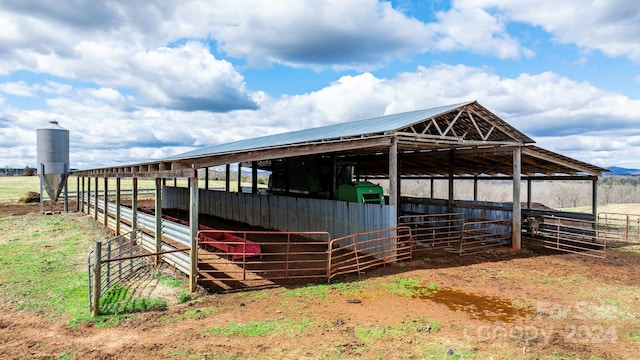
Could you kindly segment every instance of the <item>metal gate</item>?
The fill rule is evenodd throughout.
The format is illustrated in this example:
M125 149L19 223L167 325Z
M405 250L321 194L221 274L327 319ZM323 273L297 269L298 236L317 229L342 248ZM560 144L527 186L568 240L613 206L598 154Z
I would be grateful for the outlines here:
M569 218L546 215L533 216L526 219L526 235L522 237L524 241L537 242L541 244L546 248L593 257L605 258L606 254L607 240L607 236L599 236L598 225L595 221L582 220Z
M105 242L96 242L94 249L88 253L88 281L89 309L93 315L99 314L99 303L100 299L107 291L128 278L134 274L145 265L141 256L143 252L141 237L143 233L139 230L135 230L128 233L117 236Z
M634 214L608 213L598 213L598 236L607 240L625 244L636 244L640 243L640 215Z
M412 256L412 251L414 246L411 227L406 226L350 235L340 238L333 239L330 243L329 248L329 260L327 276L329 283L335 276L353 273L358 274L367 269L401 261L411 260Z
M399 217L399 224L411 228L415 248L432 249L457 249L460 245L465 220L463 214L459 213L449 213L445 214L430 214L408 215Z
M275 280L280 280L326 278L328 258L327 247L330 241L330 235L326 232L295 232L261 231L211 230L201 230L198 234L198 283L217 290L227 290L240 287L268 285Z

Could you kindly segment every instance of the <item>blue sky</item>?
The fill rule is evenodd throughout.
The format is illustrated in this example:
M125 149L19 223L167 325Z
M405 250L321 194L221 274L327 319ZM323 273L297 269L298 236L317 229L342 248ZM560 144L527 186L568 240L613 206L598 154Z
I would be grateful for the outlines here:
M270 1L105 1L81 0L70 2L3 0L0 4L0 120L0 167L36 166L36 129L55 119L70 131L72 168L89 168L141 162L166 157L207 145L382 115L475 100L533 138L540 146L596 165L640 168L640 5L632 1L540 0L510 0L411 1L341 0L311 1L288 0Z

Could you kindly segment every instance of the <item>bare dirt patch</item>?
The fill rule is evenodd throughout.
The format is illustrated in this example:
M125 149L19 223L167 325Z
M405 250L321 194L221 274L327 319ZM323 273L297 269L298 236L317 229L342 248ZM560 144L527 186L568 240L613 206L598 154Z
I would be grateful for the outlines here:
M462 257L442 252L425 251L416 254L413 261L373 270L355 277L341 278L334 286L279 283L275 287L254 291L204 295L184 304L173 301L167 310L131 315L117 327L99 328L92 324L85 324L73 329L66 326L66 319L52 319L43 314L17 310L6 304L0 304L0 358L145 359L260 359L274 358L303 359L330 358L441 359L445 358L512 359L636 358L640 351L638 317L640 313L640 255L635 252L611 250L604 260L569 254L561 254L542 249L527 249L519 252L497 251ZM175 291L157 291L157 284L142 281L135 286L141 294L176 298ZM456 295L446 300L460 303L456 307L429 294L444 288ZM0 210L5 215L29 210L28 206L21 207ZM252 323L255 333L242 333ZM39 212L38 206L28 212ZM459 298L468 295L466 303ZM510 316L491 316L504 313Z

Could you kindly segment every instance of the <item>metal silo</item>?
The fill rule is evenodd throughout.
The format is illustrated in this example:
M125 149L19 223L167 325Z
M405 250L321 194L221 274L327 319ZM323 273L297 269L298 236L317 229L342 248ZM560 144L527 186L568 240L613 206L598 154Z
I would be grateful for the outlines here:
M65 212L67 209L67 180L69 172L69 131L60 126L56 120L48 122L50 123L44 128L37 129L37 162L38 166L37 171L40 178L40 196L41 212L43 209L43 189L46 191L49 197L53 202L57 201L63 189L65 190Z

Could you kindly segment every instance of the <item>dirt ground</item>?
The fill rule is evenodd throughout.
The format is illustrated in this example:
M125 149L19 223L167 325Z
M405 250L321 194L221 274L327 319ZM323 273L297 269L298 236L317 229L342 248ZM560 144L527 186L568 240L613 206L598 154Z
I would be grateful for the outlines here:
M301 286L287 284L252 292L205 295L185 304L174 304L164 311L134 314L118 327L101 328L89 323L71 330L64 319L52 320L43 315L12 309L6 304L0 304L0 359L248 359L261 358L314 359L318 358L411 359L477 358L482 359L638 359L640 353L640 253L610 250L605 260L528 248L519 252L504 250L463 257L441 252L425 252L417 254L413 261L377 269L355 277L339 279L344 284L367 282L366 288L356 291L334 289L326 296L290 296L291 292ZM230 324L283 319L293 324L309 321L314 324L299 331L279 332L274 335L242 336L215 333L209 330ZM439 296L402 295L384 291L384 285L396 279L415 279L443 290ZM21 214L38 211L37 205L0 206L2 214ZM396 335L363 337L362 329L382 329L388 332L418 323L413 327Z

